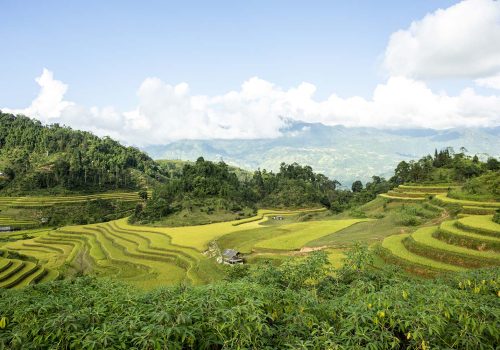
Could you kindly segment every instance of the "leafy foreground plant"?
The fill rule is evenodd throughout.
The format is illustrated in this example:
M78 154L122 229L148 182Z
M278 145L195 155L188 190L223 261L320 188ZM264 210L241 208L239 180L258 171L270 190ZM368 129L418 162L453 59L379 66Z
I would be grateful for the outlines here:
M0 329L0 348L13 349L80 349L323 349L445 349L494 349L499 343L499 292L500 286L499 269L478 270L446 279L422 280L403 275L396 270L374 271L368 267L371 258L357 245L346 267L331 274L325 253L313 254L303 260L286 262L278 267L267 265L256 270L240 269L237 274L232 273L233 280L205 286L193 287L182 286L156 289L150 292L135 291L126 285L111 281L87 277L38 285L17 291L11 290L0 291L0 319L6 318L4 328Z

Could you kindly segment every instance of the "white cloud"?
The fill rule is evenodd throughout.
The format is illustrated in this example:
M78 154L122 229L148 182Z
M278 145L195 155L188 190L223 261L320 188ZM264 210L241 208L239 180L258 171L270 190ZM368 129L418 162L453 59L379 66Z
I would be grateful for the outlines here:
M475 81L476 84L483 87L486 87L500 90L500 74L498 74L493 76L485 78L477 79Z
M53 79L53 73L45 68L44 68L41 76L36 78L35 80L40 87L40 91L37 97L32 102L30 106L24 109L8 110L14 113L21 113L27 115L40 115L46 120L48 120L60 117L62 111L67 108L73 105L71 102L63 101L63 98L68 88L68 86L60 81Z
M52 72L45 70L37 80L41 87L41 92L27 109L9 111L26 114L51 123L59 122L72 127L91 131L101 135L107 135L130 144L144 145L151 144L163 144L177 139L248 138L271 138L281 135L280 129L286 124L285 117L308 122L320 122L328 125L365 126L396 128L420 127L443 128L466 126L500 126L500 96L495 95L487 96L479 95L470 87L455 96L434 92L423 82L400 76L389 78L386 83L377 85L370 100L359 97L342 98L334 94L320 102L313 97L317 87L309 83L302 83L295 87L285 90L265 80L255 77L244 82L239 90L216 96L191 95L188 84L169 85L157 78L146 78L137 91L138 102L137 107L130 111L120 112L112 107L88 108L63 99L68 86L53 78Z
M384 65L391 75L403 75L409 77L423 79L429 78L456 77L477 78L494 75L500 71L500 2L492 0L465 0L444 10L440 9L431 14L426 15L423 19L413 22L408 29L398 31L392 34L384 55Z
M255 77L244 82L239 89L215 96L193 95L187 83L171 85L153 77L144 80L137 91L137 107L129 111L119 111L112 107L86 107L64 99L68 86L54 77L51 71L44 69L36 81L40 86L40 93L27 108L7 111L29 115L48 123L60 123L76 128L92 131L99 135L107 135L130 144L161 144L180 139L195 139L270 138L280 136L287 119L291 119L335 125L399 128L417 127L440 128L467 126L500 126L500 95L480 96L473 88L467 88L455 96L433 92L421 78L458 77L470 77L478 86L500 89L500 2L489 0L465 0L445 10L438 10L411 24L410 28L393 33L386 49L384 63L390 74L386 82L377 85L369 99L356 96L344 98L334 94L322 101L315 99L316 86L303 82L294 88L284 89L268 81Z

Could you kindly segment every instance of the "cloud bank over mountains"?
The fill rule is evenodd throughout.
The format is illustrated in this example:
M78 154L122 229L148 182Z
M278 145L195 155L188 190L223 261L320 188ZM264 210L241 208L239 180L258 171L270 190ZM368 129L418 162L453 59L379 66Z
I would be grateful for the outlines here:
M145 79L137 90L137 106L133 110L119 111L112 107L86 107L64 99L69 86L55 78L52 72L45 68L36 81L40 86L40 92L31 105L23 109L1 108L5 111L25 114L47 123L59 123L113 137L130 144L143 145L162 144L181 139L245 139L278 137L288 118L310 122L320 122L326 125L365 126L384 128L406 128L421 127L441 129L453 127L500 126L500 2L491 0L466 0L446 9L440 9L411 24L409 28L395 32L391 36L384 54L383 66L389 76L386 81L377 85L369 99L357 96L342 98L334 93L324 100L315 99L316 86L305 81L294 87L285 89L261 78L253 77L244 82L239 89L215 96L191 95L188 83L170 84L154 77ZM428 79L468 78L471 84L456 95L433 91L428 85Z

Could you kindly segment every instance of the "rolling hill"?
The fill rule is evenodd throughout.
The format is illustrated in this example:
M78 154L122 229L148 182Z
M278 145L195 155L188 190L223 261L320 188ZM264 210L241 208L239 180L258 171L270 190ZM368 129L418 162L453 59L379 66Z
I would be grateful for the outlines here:
M285 129L281 129L283 136L273 139L235 140L182 140L163 145L145 147L144 149L153 159L173 159L194 160L201 156L209 160L218 160L223 159L226 163L246 169L260 169L277 170L281 162L307 164L318 172L335 179L348 186L356 179L367 181L371 175L391 176L394 168L401 160L416 160L424 154L431 154L437 149L452 147L458 150L464 146L469 153L489 155L495 157L500 156L500 128L480 128L437 130L427 129L388 130L371 128L349 128L342 126L332 126L290 121Z

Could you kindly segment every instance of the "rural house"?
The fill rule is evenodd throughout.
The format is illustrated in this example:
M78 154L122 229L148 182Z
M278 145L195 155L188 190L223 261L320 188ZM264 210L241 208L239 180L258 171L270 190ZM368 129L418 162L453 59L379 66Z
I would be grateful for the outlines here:
M222 254L222 262L226 264L242 264L243 262L240 252L237 251L233 249L225 249Z

